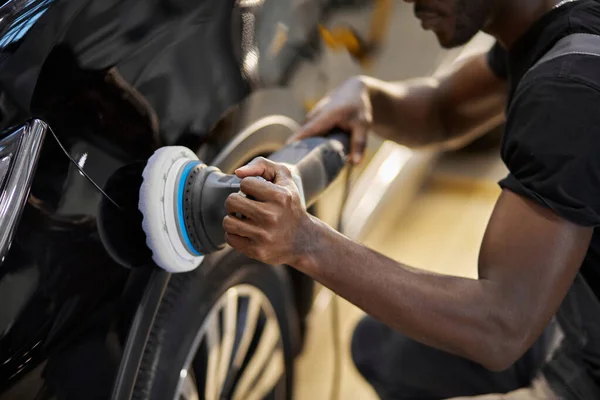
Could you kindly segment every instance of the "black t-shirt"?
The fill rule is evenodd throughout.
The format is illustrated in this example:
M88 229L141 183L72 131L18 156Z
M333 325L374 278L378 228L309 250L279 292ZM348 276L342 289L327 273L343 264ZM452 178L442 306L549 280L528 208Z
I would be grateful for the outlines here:
M507 119L501 151L501 156L509 171L509 175L500 182L500 186L548 207L562 217L579 225L594 227L600 226L600 57L589 55L567 55L542 64L526 76L522 77L558 40L571 33L585 33L600 34L600 3L596 0L579 0L562 6L549 12L537 22L506 52L497 44L488 52L488 64L499 77L509 79L509 100L506 110ZM591 244L580 271L596 295L600 299L600 229L595 229Z

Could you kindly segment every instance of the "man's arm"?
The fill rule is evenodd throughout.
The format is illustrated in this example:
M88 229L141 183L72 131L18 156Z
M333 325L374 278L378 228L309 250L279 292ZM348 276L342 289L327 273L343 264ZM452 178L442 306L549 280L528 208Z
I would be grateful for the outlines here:
M425 272L407 267L352 241L303 211L289 171L285 167L263 159L237 171L242 180L242 191L257 200L250 200L236 194L227 199L226 206L229 213L241 212L248 219L240 220L232 216L226 217L223 224L227 241L231 246L249 256L273 265L286 264L295 267L386 324L423 343L468 358L493 370L506 369L527 350L541 333L557 310L583 261L591 239L592 229L567 222L548 209L507 190L503 191L493 213L483 241L479 261L479 279L475 280ZM275 184L258 180L248 176L262 176Z
M367 88L373 111L373 127L379 136L411 146L421 146L443 142L451 145L456 139L460 142L480 136L503 122L507 93L507 83L495 75L490 68L485 55L479 55L471 58L451 73L439 78L425 78L399 82L388 83L368 77L361 78Z
M583 261L591 239L592 229L581 227L565 221L549 210L509 191L504 191L495 208L482 244L479 261L479 280L474 280L425 272L409 268L349 240L315 218L311 246L294 266L386 324L423 343L468 358L493 370L506 369L521 356L539 336L557 310Z
M319 221L315 220L313 248L294 266L386 324L423 343L470 359L494 370L506 369L521 356L540 335L558 308L580 267L589 245L593 229L580 227L565 221L547 209L505 190L498 202L484 238L479 260L479 280L433 274L409 268L349 240Z
M487 132L503 121L507 92L506 81L496 76L488 64L486 55L479 55L470 58L450 73L442 77L422 78L398 82L386 82L373 78L360 76L349 79L318 103L307 117L307 121L290 141L325 134L336 126L352 133L351 149L352 159L356 162L361 158L366 142L366 137L371 128L380 136L412 147L417 147L443 143L450 147L461 144Z

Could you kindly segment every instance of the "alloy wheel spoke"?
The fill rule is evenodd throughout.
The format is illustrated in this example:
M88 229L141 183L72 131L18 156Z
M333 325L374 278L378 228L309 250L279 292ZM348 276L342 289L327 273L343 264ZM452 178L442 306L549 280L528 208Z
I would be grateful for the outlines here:
M245 358L256 329L257 322L259 318L261 307L261 298L252 294L248 296L248 305L244 329L241 340L235 355L232 369L237 370L240 368Z
M238 297L237 290L234 288L230 288L226 294L224 317L224 326L222 335L223 339L221 347L220 356L218 364L218 396L221 396L228 370L230 365L233 347L236 334L237 323Z
M279 328L275 319L268 319L263 331L258 345L254 353L252 358L243 372L234 393L233 399L246 399L249 392L259 376L264 370L269 360L280 340Z
M242 283L227 290L215 303L204 320L190 349L189 356L182 369L175 400L198 400L202 398L209 400L217 400L224 397L245 400L260 399L265 397L276 387L281 388L281 378L285 373L285 360L279 322L268 298L256 287Z
M206 341L208 349L208 361L205 392L205 400L217 400L218 396L217 391L217 378L221 339L219 333L218 308L215 308L216 312L211 312L208 322L206 336Z
M284 373L284 356L282 348L275 350L270 358L267 362L266 368L250 392L245 398L248 400L259 400L264 399L277 383Z

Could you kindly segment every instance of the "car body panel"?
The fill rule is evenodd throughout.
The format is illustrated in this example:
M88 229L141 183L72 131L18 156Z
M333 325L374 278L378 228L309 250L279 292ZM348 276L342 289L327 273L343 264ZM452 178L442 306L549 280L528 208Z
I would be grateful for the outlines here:
M112 307L123 291L128 272L109 257L99 239L96 228L97 204L103 197L63 151L52 135L48 134L44 139L34 179L8 254L0 266L0 303L2 307L0 326L0 380L3 389L15 385L6 399L16 396L21 378L30 375L31 379L24 388L28 391L33 387L41 387L40 375L35 379L29 374L42 363L47 363L43 370L45 384L55 392L68 391L66 381L77 374L83 379L94 377L100 372L110 381L110 374L103 373L103 364L109 363L113 352L105 348L105 337L115 319ZM97 366L81 371L81 362L91 354L99 355Z

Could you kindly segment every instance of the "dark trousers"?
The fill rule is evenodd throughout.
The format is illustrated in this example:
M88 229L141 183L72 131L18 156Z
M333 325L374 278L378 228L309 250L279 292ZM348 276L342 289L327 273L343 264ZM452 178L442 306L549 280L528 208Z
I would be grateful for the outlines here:
M474 396L492 393L506 393L528 386L544 362L552 339L555 333L555 324L551 325L526 354L507 370L500 372L493 372L471 361L427 346L413 340L389 328L371 317L365 317L356 327L352 341L352 356L357 369L372 386L382 400L417 399L444 399L461 396Z

